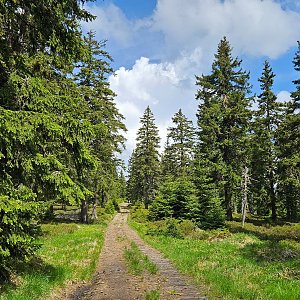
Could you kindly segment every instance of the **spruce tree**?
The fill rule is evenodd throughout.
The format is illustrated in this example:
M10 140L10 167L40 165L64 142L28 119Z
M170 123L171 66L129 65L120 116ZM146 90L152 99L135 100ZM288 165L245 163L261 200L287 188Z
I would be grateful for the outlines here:
M249 74L241 69L241 60L232 57L232 50L229 43L224 37L219 44L215 59L212 65L212 70L210 75L204 75L196 77L199 88L196 97L200 102L197 116L199 131L198 159L204 160L204 164L200 162L197 163L197 167L205 167L205 172L208 179L214 186L213 190L218 190L219 196L223 203L226 213L227 219L231 221L234 205L234 197L238 194L243 166L246 162L244 161L245 155L245 143L250 115L249 106L250 100L247 96L250 87L248 82L249 78Z
M194 167L194 181L196 192L197 200L197 211L198 213L195 219L196 222L199 227L205 229L214 229L225 226L225 210L221 207L222 200L220 190L222 186L217 180L218 176L217 170L213 171L216 166L214 164L211 160L213 153L205 153L202 149L203 149L201 143L197 149L195 158ZM208 154L212 154L211 156Z
M137 156L135 151L133 151L129 159L128 166L128 178L126 186L126 193L127 201L131 203L135 204L139 202L143 202L143 188L141 180L142 174L140 173L141 169L139 168Z
M0 59L0 168L1 187L0 192L1 203L0 208L0 276L5 274L9 264L17 259L27 259L38 246L35 240L38 231L38 224L46 208L55 201L67 200L76 201L85 197L89 192L73 173L74 161L82 166L92 164L85 138L89 136L88 124L76 118L82 106L82 98L75 84L66 74L70 65L81 57L82 49L82 40L79 27L80 20L89 20L94 18L81 7L81 3L74 1L65 1L63 5L48 1L7 1L0 2L0 34L1 38ZM76 157L70 148L76 148Z
M194 183L192 180L192 164L194 156L195 136L195 130L191 121L187 119L180 109L172 118L174 126L168 127L167 139L167 143L165 147L161 162L162 169L161 186L159 190L158 196L155 200L151 209L150 216L156 219L171 216L178 219L195 219L196 211L197 210L195 188ZM161 209L163 205L165 205L165 209Z
M167 140L165 145L164 150L161 156L161 172L162 178L166 178L172 176L172 175L174 171L174 167L176 164L175 158L174 158L172 149L172 145L170 143L169 138L167 135Z
M155 124L154 116L148 105L140 121L141 125L138 131L136 140L137 142L135 150L131 168L131 172L129 175L129 182L133 181L139 184L138 188L135 183L135 191L142 195L142 199L146 209L153 200L157 191L160 173L159 158L159 141L158 130ZM136 174L133 170L132 167L134 167L136 171Z
M94 18L81 7L86 1L67 0L60 4L55 1L7 1L0 2L0 35L2 42L0 49L0 175L1 182L0 193L1 202L0 207L0 277L14 260L28 258L37 247L35 240L39 222L44 215L44 211L56 202L78 204L92 198L94 190L89 178L98 170L103 171L104 160L99 161L99 157L105 157L106 175L110 178L108 186L112 188L114 180L117 176L115 152L123 140L118 130L123 128L121 118L112 102L114 95L108 85L105 77L110 69L107 60L100 59L102 65L97 66L99 72L95 73L98 84L88 88L83 88L79 81L75 82L71 72L79 62L86 62L88 57L95 55L81 35L80 21L87 21ZM101 153L94 146L94 141L101 136L105 149L101 148ZM94 103L97 97L102 101L100 114Z
M276 220L277 216L277 198L276 194L277 176L277 168L276 164L277 156L277 150L275 146L275 141L276 131L279 124L280 112L280 104L276 101L277 97L272 90L275 75L272 70L268 61L265 61L262 75L259 81L261 84L262 93L258 96L258 109L255 113L255 118L253 126L252 147L252 164L251 171L253 179L251 183L252 197L253 197L259 214L263 214L265 210L271 209L272 220Z
M279 174L280 174L278 191L279 190L280 197L285 207L287 219L294 220L298 218L300 213L300 150L299 152L300 146L300 78L293 81L296 88L291 94L292 101L288 102L283 118L283 120L278 130L278 136L277 134L279 153ZM300 42L298 42L298 48L293 61L295 70L300 73Z
M104 50L105 42L99 42L95 40L95 32L91 31L84 38L84 42L86 49L84 57L80 62L75 71L74 77L85 100L85 110L82 108L82 118L87 120L91 124L92 134L89 144L90 151L94 158L95 168L92 172L86 173L84 177L90 180L86 183L94 193L101 195L101 204L104 205L107 200L108 196L116 186L114 183L118 181L118 176L116 170L118 162L116 157L116 153L121 151L124 140L122 133L126 129L123 123L123 117L119 112L114 101L115 94L110 88L107 78L112 72L110 65L112 59L108 53ZM82 214L82 220L87 220L87 209L88 201L84 199L81 206Z
M195 130L193 127L192 121L188 120L184 114L183 114L181 108L172 118L174 126L168 128L167 141L162 161L162 169L166 175L171 175L176 177L184 175L187 175L191 173L191 163L193 159L194 152L195 136Z
M150 210L149 217L152 219L157 220L171 217L178 219L187 219L197 221L198 213L197 199L196 194L194 182L185 176L176 177L167 177L161 184L157 196L154 200Z

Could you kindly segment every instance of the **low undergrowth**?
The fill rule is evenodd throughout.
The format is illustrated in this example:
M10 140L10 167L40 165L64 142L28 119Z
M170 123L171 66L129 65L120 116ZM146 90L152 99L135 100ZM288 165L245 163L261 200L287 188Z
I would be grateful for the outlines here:
M144 255L138 247L134 242L131 242L130 247L130 248L125 249L124 254L127 266L130 272L135 275L140 275L146 270L151 274L156 274L158 270L157 266L149 259L147 255Z
M167 220L156 222L141 222L131 219L130 224L140 235L143 239L166 255L181 272L191 275L201 287L205 286L208 299L236 299L293 300L300 299L300 244L298 240L300 229L299 225L291 225L262 227L247 223L243 229L237 222L229 222L224 230L204 231L175 220ZM170 234L170 221L173 225L171 232L180 232L178 236Z
M155 290L149 290L151 291L147 291L145 296L146 300L160 300L160 298L161 300L160 295L159 291Z
M280 226L278 225L273 226L268 223L257 226L251 223L246 223L244 227L241 226L240 222L236 222L232 221L233 222L227 222L228 227L232 233L241 232L253 234L260 238L260 239L277 241L286 239L293 240L300 242L300 224L294 224L288 223Z
M41 239L42 247L38 252L36 257L27 263L20 264L16 263L12 278L12 282L3 286L1 290L2 294L0 300L27 300L48 299L51 291L55 288L63 285L70 281L79 281L89 279L96 268L96 264L103 244L105 224L86 225L70 223L70 224L61 223L59 224L48 224L42 225L43 236Z

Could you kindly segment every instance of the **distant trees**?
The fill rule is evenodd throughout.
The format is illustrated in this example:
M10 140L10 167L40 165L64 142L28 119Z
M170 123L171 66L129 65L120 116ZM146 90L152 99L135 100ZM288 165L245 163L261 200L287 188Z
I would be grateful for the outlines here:
M133 202L142 201L147 209L149 205L153 200L156 194L158 187L160 173L159 154L158 150L160 138L159 139L158 131L152 111L148 106L140 120L141 126L137 132L136 147L130 159L129 169L128 190L129 199Z
M151 218L156 219L170 217L174 217L180 219L195 219L197 214L196 212L198 208L193 179L193 166L195 142L195 130L191 121L187 119L181 109L172 117L173 125L174 126L168 127L167 140L161 161L162 170L161 179L161 184L156 199L155 199L151 208Z
M156 220L166 218L189 219L205 230L224 226L226 220L233 220L233 214L245 209L258 216L270 216L274 222L280 216L292 220L299 218L300 204L300 80L294 80L295 91L291 93L292 101L284 103L279 103L273 89L275 75L268 61L264 63L262 75L259 79L262 92L256 97L250 97L249 73L241 68L241 60L232 57L232 49L227 39L223 38L220 42L209 75L196 76L197 93L196 98L199 102L197 114L197 126L196 130L180 109L172 118L173 124L168 130L166 144L161 156L160 165L161 173L156 182L155 192L151 202L149 217ZM146 152L141 151L146 143L139 130L137 146L132 155L129 165L129 179L127 183L128 199L133 202L144 200L142 173L152 165L145 161L140 168L139 160ZM300 72L300 43L298 43L298 50L294 59L295 70ZM158 171L158 155L156 151L155 167Z
M162 158L162 171L163 175L168 176L178 177L179 176L191 174L192 168L192 163L194 154L195 140L195 130L191 121L187 119L180 109L172 118L174 126L168 128L167 141Z

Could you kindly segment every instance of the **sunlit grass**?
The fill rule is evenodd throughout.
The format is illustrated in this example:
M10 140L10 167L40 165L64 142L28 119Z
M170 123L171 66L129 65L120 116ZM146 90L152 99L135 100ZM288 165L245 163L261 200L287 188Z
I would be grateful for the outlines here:
M148 229L146 224L142 224L131 221L131 224L147 242L162 252L173 261L177 268L184 273L191 275L199 285L207 287L207 294L210 300L218 298L232 300L236 299L293 300L300 299L300 244L296 241L285 239L280 241L268 240L266 235L263 240L255 232L254 228L252 228L253 233L241 233L237 232L224 237L215 239L208 234L209 238L201 240L191 238L187 239L181 239L165 236L146 235Z
M52 289L63 285L69 281L76 281L89 279L94 271L97 263L102 245L103 245L105 224L92 225L72 224L47 224L41 226L44 234L41 240L43 245L36 255L38 256L26 264L18 265L14 277L16 286L10 285L6 286L1 296L1 300L28 300L47 299Z

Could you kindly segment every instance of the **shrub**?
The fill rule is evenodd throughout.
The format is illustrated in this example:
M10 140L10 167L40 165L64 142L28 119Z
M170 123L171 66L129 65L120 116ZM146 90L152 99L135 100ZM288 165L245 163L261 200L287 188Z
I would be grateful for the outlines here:
M185 237L193 235L197 228L195 224L192 221L188 220L184 220L181 222L177 224L178 228L181 234Z
M17 260L26 260L33 255L40 245L37 243L35 238L40 234L40 229L36 222L41 211L39 203L31 201L24 201L11 199L5 196L0 196L0 280L8 279L10 269L13 263Z
M201 229L200 228L196 228L188 237L191 239L200 240L207 240L209 237L209 232Z
M265 224L265 226L256 226L250 223L246 223L244 227L242 227L240 223L232 221L227 223L231 232L239 232L252 233L260 237L261 239L278 240L290 239L291 240L300 241L300 225L298 224L287 225L279 226L272 226L269 224Z
M113 200L110 200L106 203L105 208L105 213L107 214L111 214L111 215L115 213L115 211L118 211L119 209L118 204L117 202Z
M179 221L173 218L171 218L166 220L166 227L164 235L169 236L177 238L182 238L184 237L181 231L180 230L179 225Z
M160 187L159 192L150 209L150 219L155 220L164 219L172 217L179 219L193 219L198 212L197 207L198 209L196 193L194 185L191 179L183 176L175 179L171 177L166 179Z
M203 229L214 229L221 228L225 226L225 213L223 209L220 204L219 200L216 198L201 198L200 201L200 212L198 218L198 226Z
M149 209L149 219L152 220L158 220L165 219L171 217L172 213L172 210L170 205L169 204L167 199L160 194L154 200L150 208Z
M179 221L173 218L169 218L169 219L152 222L148 224L148 229L147 234L152 235L158 235L169 236L177 238L183 238L184 236L180 230L179 225L178 226Z
M218 228L220 229L216 229L207 231L208 235L208 239L211 240L222 240L232 236L232 234L228 229L224 228Z
M146 209L141 205L136 205L131 208L131 214L130 212L131 219L139 223L146 223L148 221L149 217L149 211Z

